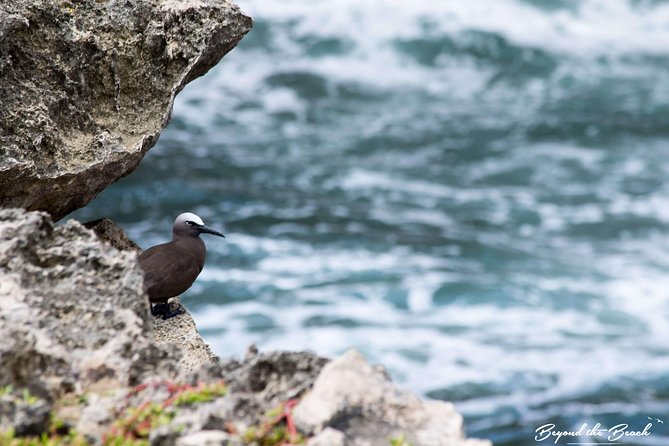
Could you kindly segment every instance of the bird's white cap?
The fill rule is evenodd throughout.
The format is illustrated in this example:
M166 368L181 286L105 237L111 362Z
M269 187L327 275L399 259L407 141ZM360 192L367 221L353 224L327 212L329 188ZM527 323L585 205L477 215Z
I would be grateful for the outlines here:
M185 212L185 213L180 214L176 219L174 223L175 225L180 224L185 224L187 221L191 221L199 225L204 225L203 221L200 217L193 213L189 212Z

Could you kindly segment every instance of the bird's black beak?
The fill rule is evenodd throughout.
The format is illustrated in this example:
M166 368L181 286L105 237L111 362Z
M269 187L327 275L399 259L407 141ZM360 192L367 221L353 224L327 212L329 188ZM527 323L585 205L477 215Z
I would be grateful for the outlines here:
M223 234L204 225L198 225L197 227L201 233L206 233L218 236L225 238L224 234Z

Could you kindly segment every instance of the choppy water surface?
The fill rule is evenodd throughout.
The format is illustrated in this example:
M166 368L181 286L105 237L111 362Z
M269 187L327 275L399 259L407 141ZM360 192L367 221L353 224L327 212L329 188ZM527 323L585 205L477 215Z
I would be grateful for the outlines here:
M192 210L214 227L225 225L227 240L208 239L208 266L184 300L218 354L239 356L252 341L262 349L308 349L330 356L354 347L387 366L400 384L424 395L454 401L466 417L468 434L493 439L497 445L534 445L534 428L550 421L568 430L587 422L609 426L623 421L640 430L649 415L669 421L669 3L661 1L567 0L391 1L387 0L239 0L242 7L255 18L255 28L219 67L185 89L175 104L173 121L138 170L106 191L77 217L111 216L145 247L168 239L171 220L181 211ZM627 444L668 444L669 431L655 424L651 436Z

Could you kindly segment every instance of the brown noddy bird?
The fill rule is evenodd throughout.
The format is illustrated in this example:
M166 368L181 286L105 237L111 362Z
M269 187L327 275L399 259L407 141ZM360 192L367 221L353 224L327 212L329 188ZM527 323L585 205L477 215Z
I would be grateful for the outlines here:
M162 315L164 320L180 314L179 310L171 311L167 302L169 298L177 296L189 289L194 282L204 266L206 251L205 245L199 234L206 233L226 237L221 233L205 226L201 218L190 212L179 214L173 225L172 241L152 247L140 254L139 259L139 264L144 273L144 289L148 295L151 307L151 313L155 316Z

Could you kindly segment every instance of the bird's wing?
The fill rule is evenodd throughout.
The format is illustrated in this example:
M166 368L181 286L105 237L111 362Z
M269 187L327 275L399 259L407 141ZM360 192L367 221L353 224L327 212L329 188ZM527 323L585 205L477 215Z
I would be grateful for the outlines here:
M163 245L158 245L142 253L139 258L140 266L144 272L144 286L151 302L162 302L171 297L178 296L189 288L198 276L201 270L197 263L189 252L178 248L167 251L156 249Z

